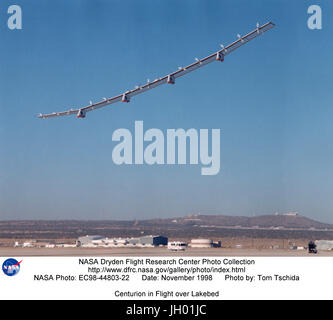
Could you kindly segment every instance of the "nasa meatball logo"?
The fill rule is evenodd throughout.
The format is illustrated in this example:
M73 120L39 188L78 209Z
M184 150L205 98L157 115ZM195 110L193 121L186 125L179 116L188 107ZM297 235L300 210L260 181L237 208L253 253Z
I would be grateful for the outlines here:
M22 261L22 260L18 262L17 260L13 258L8 258L10 259L5 260L2 266L2 269L5 275L9 276L13 276L17 275L20 270L20 265Z

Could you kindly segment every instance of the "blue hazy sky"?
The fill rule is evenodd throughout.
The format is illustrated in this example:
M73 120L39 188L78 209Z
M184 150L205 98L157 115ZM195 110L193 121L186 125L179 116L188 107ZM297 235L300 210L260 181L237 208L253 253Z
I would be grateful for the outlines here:
M0 6L0 219L123 219L182 216L191 213L239 215L255 215L294 211L314 219L333 223L332 116L333 1L239 0L168 0L112 1L102 0L12 1L2 0ZM147 165L117 166L112 162L113 132L119 128L128 128L134 133L134 120L143 120L145 129L158 128L166 132L167 128L221 129L221 172L215 176L201 176L201 165ZM96 101L119 94L137 85L164 75L218 50L220 43L227 44L235 40L237 33L244 34L254 29L257 21L262 24L270 20L277 25L274 29L227 56L224 63L213 63L179 79L174 87L165 85L132 99L130 104L120 103L89 113L86 119L77 119L73 116L45 120L36 118L37 113L47 113L87 105L90 100ZM310 30L307 26L307 7L312 4L320 5L323 13L322 30ZM12 4L20 5L23 12L23 30L7 29L8 7Z

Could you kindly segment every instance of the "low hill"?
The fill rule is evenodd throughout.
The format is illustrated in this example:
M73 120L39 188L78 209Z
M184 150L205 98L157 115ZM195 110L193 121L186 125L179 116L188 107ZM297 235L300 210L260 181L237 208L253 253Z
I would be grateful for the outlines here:
M211 215L189 215L185 217L169 219L140 220L140 224L146 224L144 225L154 224L175 225L218 226L230 227L253 228L273 228L308 229L321 229L325 230L328 229L333 230L333 225L320 222L308 218L298 214L278 214L276 215L264 215L251 217L241 216Z
M245 237L250 238L301 239L328 239L333 240L333 225L319 222L297 214L290 215L266 215L250 217L242 216L210 215L190 215L183 217L134 220L41 220L15 221L0 221L0 240L3 239L42 239L46 240L51 239L76 239L80 236L89 235L100 235L111 238L126 237L136 237L144 235L158 234L177 239L181 238L188 239L202 237L221 239L222 237L226 238Z

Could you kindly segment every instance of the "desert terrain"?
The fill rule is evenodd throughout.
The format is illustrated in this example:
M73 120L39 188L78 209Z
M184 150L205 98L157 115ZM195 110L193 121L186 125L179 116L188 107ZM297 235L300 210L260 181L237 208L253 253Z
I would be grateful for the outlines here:
M310 240L333 240L333 226L310 219L297 214L287 214L283 215L270 215L251 217L189 215L184 217L160 219L125 221L110 220L104 221L51 220L15 221L0 221L0 256L83 256L87 255L94 256L104 255L119 256L125 255L162 256L180 255L193 256L309 256L306 248ZM221 241L221 248L188 248L183 252L172 252L165 247L113 248L92 248L74 247L79 236L98 235L110 238L123 238L138 237L148 235L161 235L167 237L169 241L182 241L190 244L191 239L204 238L216 241ZM321 251L316 256L333 255L333 251ZM32 243L33 247L22 247L22 243ZM51 243L55 248L47 247Z

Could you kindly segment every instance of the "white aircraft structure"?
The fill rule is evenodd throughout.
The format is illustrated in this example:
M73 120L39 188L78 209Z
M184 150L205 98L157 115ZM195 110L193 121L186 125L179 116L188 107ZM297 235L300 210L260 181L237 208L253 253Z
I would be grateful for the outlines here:
M163 84L175 84L176 79L203 66L214 61L224 61L224 57L233 51L257 37L275 26L271 21L261 26L257 22L257 28L244 36L237 35L238 39L226 47L222 45L220 50L202 59L195 58L195 62L185 67L178 67L178 70L163 77L150 82L150 79L144 86L136 86L135 89L127 91L119 95L109 98L103 98L101 102L94 103L90 101L89 105L76 109L71 109L67 111L59 112L55 112L48 114L39 114L38 118L49 118L70 115L77 115L78 118L85 118L86 113L106 106L120 101L129 103L131 99L134 96L145 92Z

